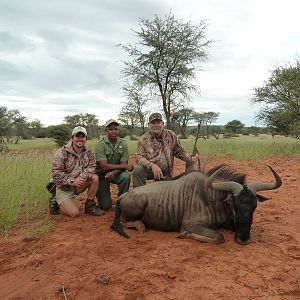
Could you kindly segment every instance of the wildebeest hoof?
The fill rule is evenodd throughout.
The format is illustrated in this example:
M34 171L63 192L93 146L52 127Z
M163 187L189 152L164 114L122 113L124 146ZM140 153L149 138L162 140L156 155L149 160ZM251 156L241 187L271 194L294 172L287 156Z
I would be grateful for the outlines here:
M215 242L216 244L220 244L225 242L225 240L223 236L222 238L218 238Z
M187 237L188 232L186 231L181 232L178 236L177 234L177 238L181 238L182 239Z
M222 233L218 232L216 239L216 244L220 244L225 242L224 235Z
M137 232L140 234L144 234L145 232L145 226L142 222L138 224L137 227Z

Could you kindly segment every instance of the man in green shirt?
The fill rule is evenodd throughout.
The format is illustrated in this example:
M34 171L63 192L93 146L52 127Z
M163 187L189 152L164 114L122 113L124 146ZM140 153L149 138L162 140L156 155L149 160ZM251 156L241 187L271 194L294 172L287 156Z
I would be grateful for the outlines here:
M126 141L118 137L119 131L119 124L115 119L110 119L105 124L105 130L107 136L98 141L95 146L95 154L97 165L96 170L99 180L99 185L97 197L98 201L98 207L104 210L108 210L112 207L112 203L110 189L110 182L118 185L118 196L128 191L130 184L130 176L127 171L131 172L133 169L133 165L128 163L128 147Z

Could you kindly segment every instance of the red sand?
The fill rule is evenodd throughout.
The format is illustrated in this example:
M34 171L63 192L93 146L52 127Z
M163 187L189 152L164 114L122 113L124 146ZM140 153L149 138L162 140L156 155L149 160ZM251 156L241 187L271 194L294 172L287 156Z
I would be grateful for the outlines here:
M24 229L18 228L11 230L8 237L0 236L0 299L140 299L300 299L299 275L300 271L300 191L299 187L300 173L300 158L282 158L274 157L260 161L241 161L229 158L213 159L209 162L208 167L226 162L239 171L246 172L248 181L272 181L273 177L267 165L271 165L282 177L283 185L280 189L260 193L273 199L259 204L255 214L252 230L252 243L246 246L242 246L234 242L232 232L225 232L225 243L219 245L200 243L196 241L176 239L177 233L167 233L147 230L144 235L137 234L135 230L127 230L132 239L125 239L109 229L114 214L112 210L101 217L83 215L76 219L65 217L51 217L53 226L49 232L39 239L28 241L22 239ZM181 173L184 167L182 162L177 160L175 174ZM109 280L108 285L96 279L100 275ZM65 287L65 297L61 288Z

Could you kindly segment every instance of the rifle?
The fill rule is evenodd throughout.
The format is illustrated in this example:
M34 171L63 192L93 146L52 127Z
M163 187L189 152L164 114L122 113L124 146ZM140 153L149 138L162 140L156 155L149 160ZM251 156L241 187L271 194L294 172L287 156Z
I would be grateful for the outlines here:
M194 143L192 155L193 156L197 155L199 153L197 147L197 142L199 137L200 131L201 123L198 123L197 132L196 137ZM189 164L190 163L186 163L186 171L192 171L193 169L193 163ZM200 171L200 159L198 156L198 171Z

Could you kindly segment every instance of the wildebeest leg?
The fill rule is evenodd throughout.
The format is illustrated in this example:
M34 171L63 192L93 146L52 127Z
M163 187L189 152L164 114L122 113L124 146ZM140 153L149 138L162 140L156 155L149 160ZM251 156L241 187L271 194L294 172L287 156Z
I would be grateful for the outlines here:
M211 242L220 243L224 242L224 237L222 233L218 231L208 228L205 226L201 224L195 224L182 228L180 234L176 237L181 238L188 238L196 240L200 242Z
M145 209L147 205L147 198L145 197L128 197L124 196L123 198L121 195L120 200L120 204L122 220L140 220L143 216Z
M122 222L121 220L122 227L123 226L127 228L133 228L137 230L139 234L141 234L145 233L145 226L143 222L139 220L135 220L137 221L126 221Z
M121 218L124 222L129 221L127 222L133 221L137 221L141 220L145 211L147 204L147 200L146 196L137 198L138 197L131 197L131 193L125 193L118 198L116 203L115 212L115 216L112 226L111 224L111 229L117 232L124 237L129 238L126 232L124 232L121 222ZM144 224L140 221L141 226L140 224L137 228L138 232L144 232Z

